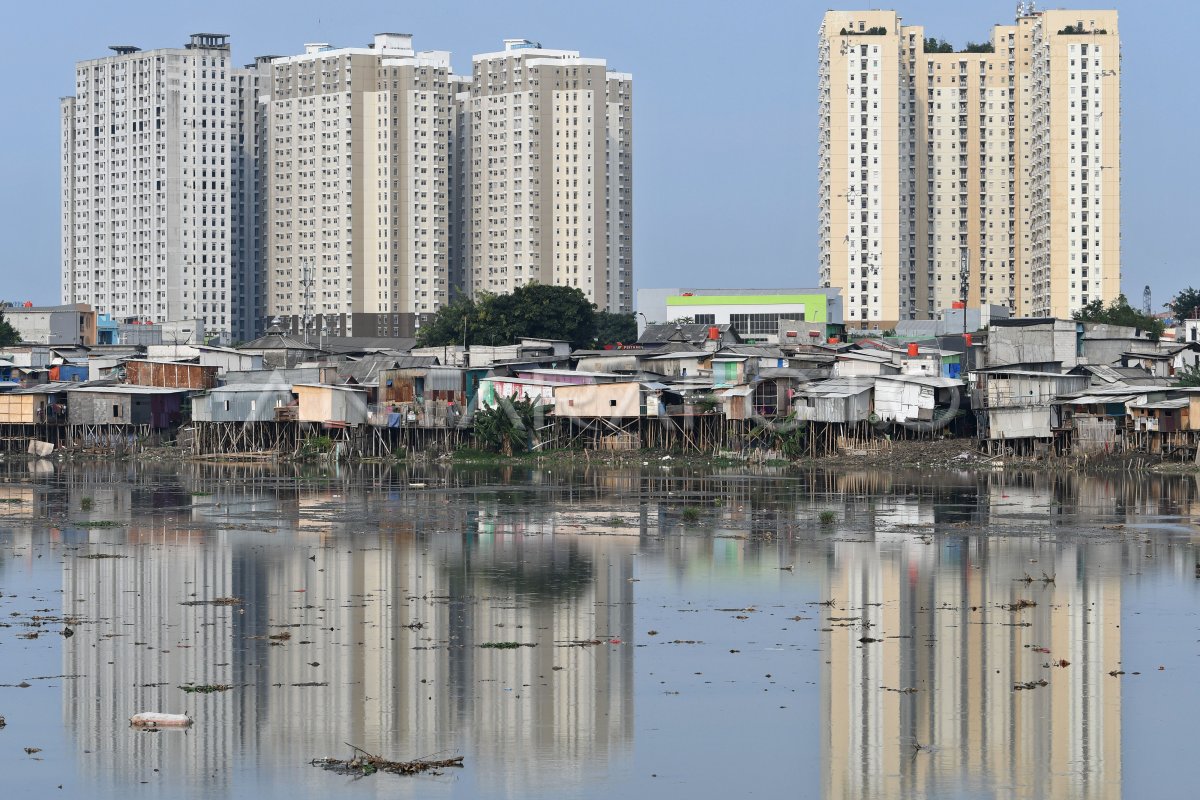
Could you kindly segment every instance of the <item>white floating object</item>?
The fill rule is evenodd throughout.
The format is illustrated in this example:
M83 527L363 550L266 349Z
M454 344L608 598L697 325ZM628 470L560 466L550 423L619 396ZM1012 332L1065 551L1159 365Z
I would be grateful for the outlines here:
M154 712L141 712L130 718L130 725L137 727L189 727L193 722L192 718L184 714L174 714Z

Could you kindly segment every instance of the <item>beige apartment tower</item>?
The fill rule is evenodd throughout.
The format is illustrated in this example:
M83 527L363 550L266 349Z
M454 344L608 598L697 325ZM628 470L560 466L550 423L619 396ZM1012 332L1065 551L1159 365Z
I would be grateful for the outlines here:
M268 115L269 195L266 311L295 332L377 336L410 336L420 315L436 313L449 299L449 162L454 115L448 52L414 52L410 34L382 33L366 48L334 48L322 43L305 45L305 54L273 59L273 84Z
M822 285L845 289L845 322L854 327L889 328L899 320L931 318L957 301L1002 305L1018 316L1067 316L1095 298L1109 303L1120 292L1120 51L1116 11L1035 11L1023 4L1015 25L994 27L991 39L952 53L927 44L925 28L905 25L893 11L829 11L819 34L819 254Z
M581 57L578 52L548 49L525 39L509 39L503 51L473 56L470 92L462 96L462 112L469 115L463 131L471 137L462 154L471 160L463 165L464 201L469 197L469 230L462 253L471 293L505 293L532 282L577 287L602 310L625 312L632 311L632 76L609 71L604 60Z

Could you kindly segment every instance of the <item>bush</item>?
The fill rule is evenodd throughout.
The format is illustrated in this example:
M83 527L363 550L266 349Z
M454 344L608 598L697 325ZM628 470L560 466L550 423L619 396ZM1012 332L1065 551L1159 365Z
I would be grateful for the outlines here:
M838 518L836 513L832 511L826 510L819 513L819 519L822 525L830 525L836 522Z
M313 459L327 455L333 451L334 444L331 438L325 434L318 436L309 436L301 445L298 454L299 458L304 459Z
M699 508L692 506L683 507L681 514L681 519L685 522L695 524L701 519L701 512Z
M474 433L477 444L484 449L510 457L517 450L532 450L536 443L536 420L541 414L540 405L534 400L522 398L514 400L505 398L498 401L497 406L482 409L474 415Z

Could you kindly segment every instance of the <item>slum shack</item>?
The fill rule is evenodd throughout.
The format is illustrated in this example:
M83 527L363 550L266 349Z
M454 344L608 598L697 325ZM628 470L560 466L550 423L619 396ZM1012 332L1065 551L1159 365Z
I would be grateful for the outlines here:
M749 364L749 357L742 355L721 355L711 358L711 369L712 387L715 389L734 386L746 383L749 374L753 371Z
M961 381L945 377L918 374L880 375L875 379L874 398L874 411L879 421L902 424L921 422L929 422L957 411L961 401L961 390L965 387Z
M125 364L125 379L127 383L135 385L185 389L196 391L211 389L216 386L218 367L184 362L149 360L127 360Z
M35 387L0 393L0 425L19 425L42 424L61 425L67 423L66 391L72 384L43 384Z
M718 390L714 394L721 404L722 414L726 420L746 420L755 417L754 397L755 387L750 385L740 385Z
M987 441L988 452L995 450L1017 454L1032 454L1046 452L1057 444L1060 431L1065 433L1062 422L1062 407L1053 403L1059 396L1080 393L1087 389L1089 381L1087 376L996 367L970 372L971 406L976 412L978 436Z
M435 358L410 357L399 360L396 367L380 371L378 378L377 405L372 408L371 424L392 427L448 428L457 426L467 408L466 378L468 370L458 367L437 365Z
M516 378L504 376L492 376L480 379L477 403L480 409L495 408L502 399L526 399L546 408L554 407L555 401L555 384L547 381Z
M1084 394L1056 400L1055 404L1061 408L1061 425L1071 433L1071 453L1078 454L1111 453L1124 449L1129 417L1128 403L1138 400L1137 390L1130 388L1123 393L1097 390Z
M341 427L341 426L366 424L368 419L366 393L362 390L351 387L319 384L295 384L292 389L298 400L297 420L303 422L312 422Z
M192 398L192 419L198 422L227 422L234 423L271 422L276 420L276 409L289 406L295 401L290 384L258 384L238 383L216 388L205 394Z
M323 351L319 348L285 334L279 326L272 326L264 336L236 347L240 352L261 357L263 369L285 369L294 367L303 362L315 360L321 356Z
M592 385L562 384L554 388L554 415L560 417L585 418L628 419L659 416L660 406L660 384L649 384L637 381L625 381Z
M403 366L379 371L378 378L378 401L380 405L411 403L418 400L453 401L461 405L465 403L464 370L458 367L442 366L432 363L423 365Z
M1131 417L1133 444L1140 451L1171 457L1179 457L1200 460L1200 394L1189 391L1174 390L1169 397L1146 398L1128 405Z
M872 391L875 380L868 378L835 378L817 382L799 388L794 396L793 407L797 419L815 422L838 424L852 424L866 422L871 414Z
M233 371L263 370L263 355L259 353L243 352L233 348L202 345L198 345L193 348L199 352L199 363L204 366L216 366L218 375L223 375Z
M125 385L71 387L67 392L68 424L72 426L138 426L161 431L177 427L184 421L183 406L188 393L186 389Z

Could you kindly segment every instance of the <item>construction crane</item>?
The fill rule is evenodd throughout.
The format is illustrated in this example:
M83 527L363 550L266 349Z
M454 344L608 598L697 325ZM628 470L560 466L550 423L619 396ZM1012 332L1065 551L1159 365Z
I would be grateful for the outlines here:
M1153 316L1152 307L1151 289L1149 285L1145 285L1143 293L1143 313L1147 316Z

